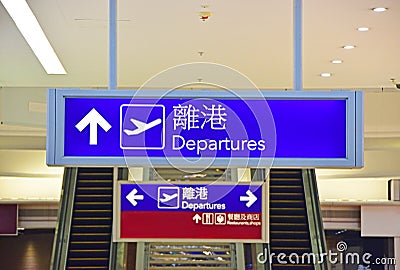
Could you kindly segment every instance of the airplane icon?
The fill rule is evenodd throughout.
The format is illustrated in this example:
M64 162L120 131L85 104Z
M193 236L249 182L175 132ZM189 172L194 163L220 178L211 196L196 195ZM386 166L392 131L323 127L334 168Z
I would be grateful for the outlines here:
M133 135L137 135L142 133L162 123L162 120L159 118L155 120L150 122L151 123L146 123L136 119L132 118L130 120L137 128L133 130L125 129L123 130L125 134L129 136Z
M119 131L120 147L122 149L137 150L164 149L165 145L165 126L166 122L165 111L165 106L158 104L122 104L120 107L120 127Z
M171 195L169 195L165 193L162 194L164 198L159 198L159 201L163 203L165 203L174 199L178 197L178 193L175 193Z
M180 205L180 196L179 198L180 191L179 187L161 186L162 187L158 187L158 193L157 191L158 197L158 203L157 205L158 209L179 209Z

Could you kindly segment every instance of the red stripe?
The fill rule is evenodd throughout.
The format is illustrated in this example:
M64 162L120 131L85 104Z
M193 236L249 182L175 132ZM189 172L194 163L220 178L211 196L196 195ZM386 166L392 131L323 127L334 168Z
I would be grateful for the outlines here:
M236 225L203 225L200 221L197 225L192 217L197 213L201 216L202 213L195 212L161 212L139 211L121 211L120 238L177 238L182 239L186 238L193 239L262 239L262 226Z

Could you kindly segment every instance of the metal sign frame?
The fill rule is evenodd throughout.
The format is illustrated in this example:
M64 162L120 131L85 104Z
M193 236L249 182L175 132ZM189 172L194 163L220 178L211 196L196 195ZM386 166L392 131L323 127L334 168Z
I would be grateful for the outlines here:
M278 99L283 100L346 100L346 158L273 158L272 167L318 167L326 168L363 167L363 91L259 91L245 90L232 93L225 91L211 91L207 90L191 91L177 90L169 92L162 90L118 91L92 90L62 89L50 89L48 93L47 136L47 165L74 166L100 166L104 165L119 166L127 166L125 157L117 156L106 157L102 156L64 156L65 126L65 100L69 98L128 98L134 96L138 98L159 98L165 96L169 98L193 98L224 99L237 98L248 99L257 99L261 96L268 100ZM258 167L262 158L218 158L213 161L212 166L217 167L229 165L233 167L243 167L243 163L248 167ZM169 166L171 160L179 163L179 158L151 157L151 162L141 157L129 157L129 163L144 167L155 166L161 167ZM271 164L271 158L266 158L266 163Z
M210 242L217 243L215 242L225 243L229 242L244 243L269 243L269 194L268 192L269 188L268 181L260 182L228 182L194 181L187 182L179 181L174 182L152 181L147 182L137 181L129 181L121 180L119 181L115 181L114 187L113 218L113 241L116 242L190 242ZM262 189L261 194L262 194L261 207L262 205L261 218L261 239L237 239L233 238L229 239L225 238L221 239L213 238L150 238L120 238L121 218L121 185L124 184L153 185L162 185L166 186L175 184L188 186L193 185L212 185L213 183L217 185L221 185L234 186L238 185L253 186L257 186ZM197 213L194 210L193 213Z

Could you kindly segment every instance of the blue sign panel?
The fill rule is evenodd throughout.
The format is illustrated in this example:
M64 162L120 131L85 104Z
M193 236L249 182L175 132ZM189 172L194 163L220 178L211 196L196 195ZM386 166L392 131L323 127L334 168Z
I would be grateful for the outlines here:
M233 97L217 91L209 92L186 92L178 91L168 96L156 91L147 91L145 96L126 91L105 91L49 90L48 137L48 165L96 164L146 166L175 164L194 167L201 165L265 166L272 165L280 166L351 167L362 166L362 92L295 93L281 92L262 92L261 96L252 96L243 91L240 96Z
M239 212L243 213L252 212L262 212L262 190L261 185L245 185L241 184L237 185L199 184L180 184L176 185L162 184L121 184L121 211L162 211L187 211L191 212L196 211L219 212Z
M65 109L68 115L65 120L65 131L64 154L68 156L87 156L92 155L101 156L184 157L273 157L275 149L275 133L274 123L267 110L267 104L265 100L253 100L245 101L241 100L177 99L145 99L139 98L131 100L130 98L120 99L69 98L65 100ZM79 129L75 126L93 109L97 110L99 119L104 119L113 127L105 131L99 123L95 134L89 127L85 129ZM345 121L338 129L345 137ZM97 144L91 144L89 139L95 135ZM345 101L337 101L342 103L345 108ZM261 116L259 120L256 116Z

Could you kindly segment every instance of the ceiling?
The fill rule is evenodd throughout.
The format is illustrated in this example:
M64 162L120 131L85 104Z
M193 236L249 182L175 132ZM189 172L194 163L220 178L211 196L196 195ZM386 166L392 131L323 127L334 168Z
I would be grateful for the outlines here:
M118 0L118 39L118 86L122 88L137 88L153 75L173 66L193 62L212 62L228 66L246 75L261 89L293 89L293 39L293 0L253 0L250 5L241 0L157 1L152 0L144 1ZM400 19L400 2L396 0L303 0L304 89L348 89L393 88L390 78L400 79L400 62L397 58L400 41L398 30ZM1 4L0 7L0 60L0 86L87 87L105 88L108 84L108 1L88 0L27 0L30 6L67 71L67 75L47 75ZM208 5L212 15L207 21L200 20L199 13L203 5ZM389 8L387 12L375 13L370 10L378 5ZM356 45L354 50L345 50L340 47L349 44ZM330 72L334 75L327 79L318 75L323 72ZM355 29L366 26L371 29L367 32L360 32ZM334 59L344 60L342 64L329 63Z
M293 0L255 0L250 3L242 0L157 1L151 0L144 1L118 0L117 59L117 87L132 89L141 87L152 76L174 66L195 62L210 62L229 67L245 75L260 89L293 89ZM400 80L400 62L398 58L400 46L400 37L398 30L400 23L400 0L305 0L303 4L303 89L362 89L367 93L365 105L366 167L361 170L324 171L321 178L378 177L400 177L400 127L399 114L400 96L390 79ZM9 89L31 89L34 96L38 88L58 87L67 88L108 88L108 1L88 0L27 0L53 47L67 71L67 75L47 75L4 8L0 4L0 86ZM44 159L44 155L31 151L44 151L45 128L34 129L23 126L0 126L0 159L6 159L9 154L15 151L29 157L29 161L35 157ZM13 175L26 176L32 167L26 165L21 172L8 161L0 169L0 175ZM212 14L208 20L203 21L198 17L203 5L207 5ZM45 172L41 166L40 171L35 173L42 177L47 173L52 177L60 172ZM377 13L370 10L379 6L388 7L387 12ZM341 47L349 44L357 46L352 50L346 50ZM320 77L321 72L329 72L333 75L328 78ZM370 27L368 32L358 32L357 27ZM332 59L341 59L343 64L331 64ZM212 82L212 78L202 76L202 80ZM192 81L198 81L199 76L193 75Z

